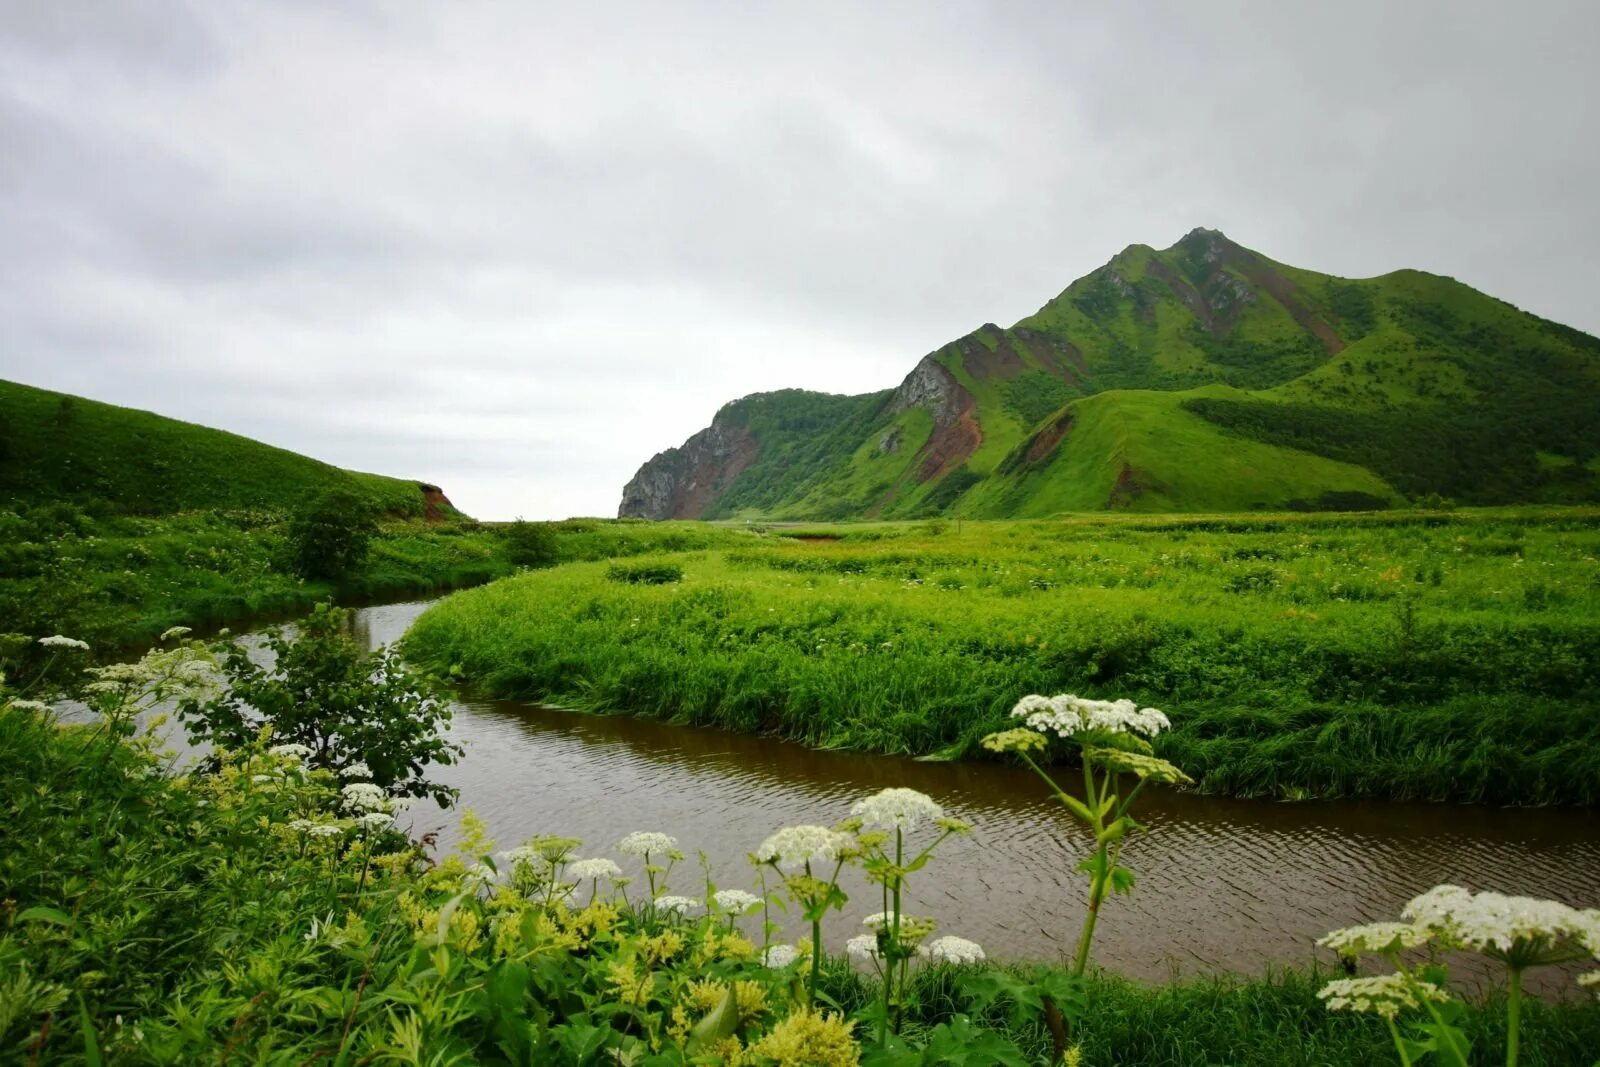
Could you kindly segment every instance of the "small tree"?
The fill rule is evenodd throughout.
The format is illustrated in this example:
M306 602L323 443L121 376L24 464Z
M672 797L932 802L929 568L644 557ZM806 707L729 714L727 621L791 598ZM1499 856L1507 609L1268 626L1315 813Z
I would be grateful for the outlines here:
M448 807L458 790L426 780L423 772L432 764L450 765L460 757L462 747L443 738L452 714L437 689L386 647L367 655L348 634L350 612L323 604L298 624L297 640L274 628L266 637L273 661L265 667L251 658L251 650L236 640L219 649L229 688L219 698L186 701L180 709L191 743L234 749L250 744L270 725L273 744L301 744L311 750L307 764L336 771L364 762L373 782L395 796L427 796Z
M549 524L528 522L520 518L502 528L502 536L506 544L508 560L518 566L543 567L553 565L557 560L556 536Z
M378 531L373 506L367 499L350 489L334 488L325 491L295 513L290 520L288 535L295 569L306 578L342 579L365 561L372 539Z

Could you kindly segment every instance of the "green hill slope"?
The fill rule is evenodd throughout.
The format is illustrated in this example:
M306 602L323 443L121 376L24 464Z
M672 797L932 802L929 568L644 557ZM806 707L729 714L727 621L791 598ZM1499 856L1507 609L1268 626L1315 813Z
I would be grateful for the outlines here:
M283 508L328 488L342 485L357 489L388 513L421 515L425 508L449 508L438 489L413 481L347 471L307 457L232 434L144 412L0 380L0 510L55 500L90 504L132 514L157 515L207 508Z
M883 518L939 514L1005 518L1102 509L1201 511L1295 507L1374 507L1435 494L1474 504L1600 500L1600 339L1526 313L1448 278L1410 271L1353 281L1282 265L1209 230L1195 230L1165 251L1133 245L1007 330L990 323L924 357L896 390L851 398L790 391L749 397L726 406L707 430L645 464L625 491L621 514L651 517Z

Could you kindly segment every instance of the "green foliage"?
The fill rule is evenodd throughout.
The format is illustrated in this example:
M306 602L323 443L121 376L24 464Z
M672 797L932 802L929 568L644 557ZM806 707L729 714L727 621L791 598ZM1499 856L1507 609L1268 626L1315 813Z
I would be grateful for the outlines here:
M1007 406L1025 426L1034 426L1080 394L1058 376L1039 371L1030 371L1008 380L1004 384Z
M658 561L642 561L626 563L611 563L606 570L606 578L611 581L625 584L642 585L663 585L681 582L683 578L682 567L674 563Z
M1592 511L1462 511L1342 516L1279 514L951 525L940 534L907 524L840 528L841 539L749 538L743 548L711 550L692 564L693 582L652 587L607 581L603 564L561 567L452 596L420 617L406 641L409 654L440 671L455 667L494 694L779 735L807 743L895 753L969 754L1027 692L1127 695L1157 708L1180 700L1186 713L1155 747L1209 791L1247 796L1372 795L1441 800L1588 804L1600 801L1600 722L1589 712L1600 685L1600 542Z
M550 524L528 522L519 518L510 524L500 528L499 532L505 543L507 560L519 567L544 567L552 565L560 559L557 534Z
M220 647L229 690L220 696L187 701L180 711L192 744L206 744L225 751L245 748L268 731L274 744L299 744L310 748L309 766L339 771L361 762L370 770L366 776L395 796L426 796L447 807L458 791L426 780L427 767L456 763L463 749L442 736L452 717L448 706L425 677L409 667L387 648L368 655L349 634L351 615L346 610L320 605L289 634L282 629L268 631L269 665L259 663L249 647L235 640Z
M417 482L351 472L233 434L151 414L8 382L0 382L0 425L5 445L0 451L0 508L29 506L41 501L70 500L99 513L162 515L197 509L288 508L324 490L341 487L368 495L386 515L421 516L424 502Z
M295 569L304 577L339 580L356 570L365 560L372 540L378 529L370 501L348 489L334 488L325 491L294 513L287 527L287 538Z

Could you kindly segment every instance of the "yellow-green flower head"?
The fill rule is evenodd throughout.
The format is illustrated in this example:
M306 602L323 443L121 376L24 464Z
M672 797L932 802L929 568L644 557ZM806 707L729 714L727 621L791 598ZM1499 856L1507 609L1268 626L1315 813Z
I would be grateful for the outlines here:
M852 1037L852 1026L839 1015L827 1015L810 1008L801 1008L775 1025L767 1034L750 1046L749 1052L760 1062L772 1061L778 1067L855 1067L859 1062L860 1052Z
M773 863L786 870L796 870L808 863L824 863L835 862L844 854L855 847L855 839L849 834L816 825L800 825L779 830L764 840L755 853L759 861Z
M623 854L644 856L650 853L669 853L677 847L677 839L667 834L655 832L638 831L629 834L618 843L617 850Z
M1024 728L1015 728L985 736L981 743L984 748L997 752L1025 752L1044 749L1048 742L1040 733Z
M1097 747L1085 749L1085 756L1113 770L1124 773L1132 773L1142 779L1179 785L1192 784L1192 780L1180 769L1166 760L1136 752Z
M911 831L924 822L930 822L944 816L942 807L925 794L906 788L888 788L853 805L850 814L862 817L864 825Z
M1342 956L1351 957L1366 953L1388 953L1421 946L1432 939L1433 931L1413 923L1379 922L1334 931L1316 941L1319 946L1332 948Z
M1392 1021L1404 1009L1420 1007L1423 999L1439 1002L1448 1001L1448 995L1436 985L1425 981L1411 980L1401 974L1387 974L1378 976L1343 979L1331 982L1317 993L1329 1010L1345 1010L1358 1013L1374 1013Z
M1011 716L1024 719L1029 727L1042 733L1054 733L1063 738L1085 731L1103 731L1113 733L1137 733L1151 738L1171 725L1164 712L1151 708L1140 709L1132 700L1101 701L1065 694L1047 698L1033 693L1022 698L1012 710Z

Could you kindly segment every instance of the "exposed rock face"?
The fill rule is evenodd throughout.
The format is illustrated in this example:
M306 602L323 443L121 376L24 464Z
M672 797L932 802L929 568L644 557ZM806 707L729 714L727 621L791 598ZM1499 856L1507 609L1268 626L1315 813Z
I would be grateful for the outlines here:
M939 364L933 355L923 357L897 389L891 398L889 411L896 414L914 407L923 407L932 413L936 426L947 426L956 422L965 407L970 407L971 398L946 368Z
M618 513L619 518L686 519L701 517L716 498L757 457L758 445L745 428L728 422L722 409L709 427L690 437L681 447L666 449L644 464L625 487Z

